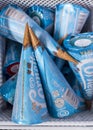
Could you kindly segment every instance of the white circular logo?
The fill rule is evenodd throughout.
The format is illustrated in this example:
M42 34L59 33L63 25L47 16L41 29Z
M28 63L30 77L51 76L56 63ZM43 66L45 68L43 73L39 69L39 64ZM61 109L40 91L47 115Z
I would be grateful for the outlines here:
M80 47L85 47L91 44L91 40L87 39L80 39L75 42L75 46Z
M61 108L64 106L64 100L61 98L57 98L55 101L55 103L56 107Z

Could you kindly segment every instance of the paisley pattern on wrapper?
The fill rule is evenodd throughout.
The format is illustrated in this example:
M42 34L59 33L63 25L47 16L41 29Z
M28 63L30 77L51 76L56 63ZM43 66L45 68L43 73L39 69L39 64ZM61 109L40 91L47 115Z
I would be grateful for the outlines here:
M4 66L3 70L5 75L12 76L17 73L19 68L20 58L22 47L22 46L20 43L18 46L18 43L14 41L10 40L7 40L6 49L6 54L5 59Z
M80 102L80 101L74 92L71 88L66 80L57 67L51 58L48 54L46 50L41 46L39 41L34 33L31 28L29 28L30 34L32 40L32 44L35 51L35 54L36 58L39 68L43 85L43 87L46 97L48 108L49 112L51 116L57 118L61 118L72 115L75 113L80 112L79 107L82 106L82 102Z
M27 12L27 13L36 23L50 34L53 35L54 23L54 10L52 10L52 9L37 5L32 5L34 6L29 7L26 12Z
M35 124L43 122L49 120L49 117L47 108L45 100L44 95L40 78L38 70L37 63L35 57L34 52L30 44L31 44L29 39L28 36L28 25L26 25L26 29L24 39L24 44L22 49L20 65L18 75L16 89L14 104L12 115L12 121L20 124L24 124L26 125L31 124ZM26 45L25 43L26 41Z
M5 37L18 42L23 43L24 33L25 28L25 24L28 23L31 28L35 31L35 33L37 36L41 41L44 45L48 51L52 56L53 59L53 56L56 56L60 58L74 62L77 62L74 59L65 52L67 56L64 55L64 51L62 50L60 45L58 45L58 43L44 30L32 19L20 8L15 5L7 5L5 8L4 7L0 13L0 34L4 36L5 36Z
M54 38L62 47L63 49L62 43L63 41L67 36L68 35L72 33L80 33L89 15L89 11L81 6L69 3L64 3L66 4L59 4L56 6L55 13L55 18L54 33ZM65 63L65 61L61 59L57 58L56 58L55 62L59 69L62 70L63 66Z
M13 104L14 100L15 92L17 79L17 75L15 75L13 76L3 84L0 88L0 94L3 98L3 99L11 104Z
M92 79L93 75L93 33L81 33L83 34L79 34L71 37L70 35L64 42L64 45L68 52L70 54L74 57L79 61L80 61L78 65L75 65L69 62L70 66L72 70L76 76L78 80L81 85L82 91L85 99L89 101L93 100L93 77Z

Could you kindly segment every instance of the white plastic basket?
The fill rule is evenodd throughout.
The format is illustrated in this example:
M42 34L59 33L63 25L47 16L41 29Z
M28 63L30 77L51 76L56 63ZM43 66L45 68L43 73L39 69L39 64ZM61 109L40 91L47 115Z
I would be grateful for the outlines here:
M69 127L80 127L83 128L83 126L85 130L87 129L87 130L91 129L92 130L93 128L93 109L90 111L85 111L81 113L74 115L65 119L53 119L49 122L43 123L39 125L29 126L24 126L15 124L11 122L11 113L12 111L8 109L5 109L1 112L0 110L0 129L20 129L24 130L22 129L40 130L48 129L48 130L52 127L54 130L58 128L60 129L58 130L62 130L62 127L65 127L65 130ZM92 9L93 7L93 0L0 0L0 9L4 7L5 6L10 3L19 5L21 7L24 9L25 9L31 5L35 4L39 5L43 5L49 7L55 8L55 5L59 3L66 3L64 2L76 3L82 5L87 8ZM89 129L86 128L89 127ZM76 129L78 128L74 128Z

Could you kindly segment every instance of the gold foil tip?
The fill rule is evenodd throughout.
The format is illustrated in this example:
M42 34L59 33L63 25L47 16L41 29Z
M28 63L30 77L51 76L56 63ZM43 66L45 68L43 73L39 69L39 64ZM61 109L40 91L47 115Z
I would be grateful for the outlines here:
M29 27L27 22L25 29L24 36L23 45L25 49L28 45L30 45L31 42L29 32Z
M77 61L73 58L66 52L62 50L59 48L57 52L56 51L55 55L60 58L74 63L74 64L78 64L78 61Z
M31 28L30 26L29 29L29 30L31 41L33 48L36 49L39 44L40 46L40 41L39 40Z

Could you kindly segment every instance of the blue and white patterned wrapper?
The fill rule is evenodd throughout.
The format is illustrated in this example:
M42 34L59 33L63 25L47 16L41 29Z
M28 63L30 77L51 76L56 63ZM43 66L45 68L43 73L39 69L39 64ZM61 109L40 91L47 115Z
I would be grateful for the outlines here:
M46 97L48 108L49 112L52 117L58 118L62 118L64 117L73 115L73 114L81 111L80 109L84 106L83 102L80 102L79 98L77 97L75 93L70 86L64 77L55 64L51 58L48 54L46 50L40 46L38 46L35 50L35 54L38 64L42 80L44 90Z
M2 9L2 11L0 13L0 34L12 40L14 40L18 42L23 43L24 32L25 28L25 25L28 21L29 26L33 29L35 33L42 43L44 43L44 44L47 49L51 54L55 55L55 51L56 53L59 47L60 49L60 45L58 45L56 41L44 30L32 19L20 8L14 5L9 5Z
M5 58L4 67L3 69L4 73L5 74L9 76L12 76L18 72L19 65L20 61L20 57L22 48L22 45L17 43L17 42L9 40L7 43L6 48L6 54Z
M56 6L55 19L54 35L54 37L57 41L62 38L63 38L67 35L71 34L72 33L80 33L81 30L85 23L87 18L88 18L89 12L89 11L81 6L69 3L65 3L67 4L59 4Z
M87 18L88 18L89 12L89 11L81 6L69 3L65 3L67 4L59 4L56 6L55 13L55 18L54 33L54 38L57 42L58 41L63 38L63 39L68 35L72 33L79 33L82 29L85 23ZM56 57L56 61L55 61L59 69L61 70L64 64L64 61L57 58Z
M78 65L74 65L74 64L69 62L71 68L76 76L76 77L81 85L84 96L85 99L88 100L93 100L93 33L82 33L84 34L80 34L73 36L68 36L66 40L64 41L64 45L67 50L68 53L74 57L79 61Z
M6 43L5 38L4 38L0 36L0 87L1 87L4 81L3 71L3 67L5 54L5 49ZM1 96L0 97L0 109L2 107L4 103L3 104L3 100Z
M15 75L13 76L3 84L0 88L0 94L3 98L3 99L11 104L13 104L14 100L15 92L17 79L17 75Z
M32 5L34 6L29 7L26 12L27 12L28 15L35 21L36 21L36 23L49 33L52 35L53 35L54 23L54 17L55 15L53 10L52 9L37 5Z
M31 124L35 124L43 122L49 120L47 108L45 100L43 91L42 86L39 75L37 64L35 57L34 52L31 47L32 46L27 46L25 49L23 46L21 57L20 65L18 75L16 90L14 104L12 116L12 121L17 123L27 125Z

